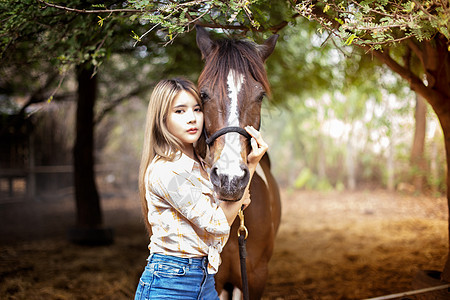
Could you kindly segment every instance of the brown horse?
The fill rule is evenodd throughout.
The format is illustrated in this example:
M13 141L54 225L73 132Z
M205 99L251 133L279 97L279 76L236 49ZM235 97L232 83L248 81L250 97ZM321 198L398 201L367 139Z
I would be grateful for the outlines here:
M259 130L261 114L261 103L264 95L270 92L264 62L273 51L278 36L274 35L261 45L242 40L234 40L228 39L213 41L205 29L197 26L197 43L206 64L198 80L204 111L206 140L209 145L211 164L211 179L216 194L221 200L235 201L241 198L250 178L246 162L250 148L247 133L242 128L250 124ZM245 211L245 223L249 233L247 241L247 267L250 299L260 299L267 279L269 261L273 251L275 236L280 222L281 208L278 186L270 171L270 162L267 154L262 159L252 179L250 187L252 203ZM222 263L216 276L216 288L220 294L224 287L236 287L242 290L240 270L237 232L239 225L238 217L232 226L229 240L222 252Z

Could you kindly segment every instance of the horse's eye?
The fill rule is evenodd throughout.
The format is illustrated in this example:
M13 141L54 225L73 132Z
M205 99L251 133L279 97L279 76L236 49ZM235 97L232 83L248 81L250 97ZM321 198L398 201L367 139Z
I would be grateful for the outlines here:
M206 92L201 92L200 95L200 97L202 101L203 102L207 101L210 97L209 96Z
M257 101L260 102L262 102L264 98L266 95L266 93L265 92L261 93L257 98Z

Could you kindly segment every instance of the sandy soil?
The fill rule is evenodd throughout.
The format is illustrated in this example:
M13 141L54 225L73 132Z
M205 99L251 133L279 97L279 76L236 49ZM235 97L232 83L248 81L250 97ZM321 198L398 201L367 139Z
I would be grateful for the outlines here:
M442 270L448 250L447 217L446 199L442 198L415 197L378 191L350 193L325 193L309 192L283 193L283 219L277 240L276 250L271 262L270 279L266 291L267 299L275 299L279 296L283 299L361 299L411 290L411 282L419 269L431 269Z
M269 281L263 299L361 299L411 290L411 282L418 270L425 269L441 270L447 254L448 244L446 199L388 193L383 191L335 192L326 193L297 191L282 191L283 217L270 267ZM0 204L0 299L131 299L147 256L145 229L140 220L140 208L137 198L128 194L103 196L102 203L105 215L105 224L115 229L115 242L112 246L85 247L69 244L65 237L68 227L74 223L74 207L69 195L62 200L54 199L37 203L23 202Z

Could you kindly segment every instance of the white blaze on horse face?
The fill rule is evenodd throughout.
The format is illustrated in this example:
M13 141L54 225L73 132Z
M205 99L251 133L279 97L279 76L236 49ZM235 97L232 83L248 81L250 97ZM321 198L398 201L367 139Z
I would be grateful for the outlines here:
M225 144L220 157L216 163L218 167L218 173L227 174L230 181L234 176L240 177L244 176L244 171L240 168L243 163L240 153L241 151L240 138L240 134L235 132L230 132L225 135ZM228 90L228 94L230 101L229 112L226 126L234 126L239 127L239 117L238 96L244 81L244 76L232 69L229 72L227 79Z

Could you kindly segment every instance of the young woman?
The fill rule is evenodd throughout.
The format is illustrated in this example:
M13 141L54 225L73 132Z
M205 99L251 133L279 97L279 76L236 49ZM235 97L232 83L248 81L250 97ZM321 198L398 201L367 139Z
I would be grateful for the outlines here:
M146 126L139 178L139 186L144 216L151 237L149 246L150 256L137 288L135 299L219 299L215 288L214 275L218 270L220 262L220 254L229 236L230 227L242 205L248 206L250 202L248 187L242 199L236 202L225 202L215 199L206 164L196 152L194 147L202 136L204 117L198 91L193 83L184 79L178 78L170 80L162 80L155 87L148 106ZM252 176L259 161L267 150L267 146L258 131L252 127L245 128L252 137L252 150L248 157L248 166Z

